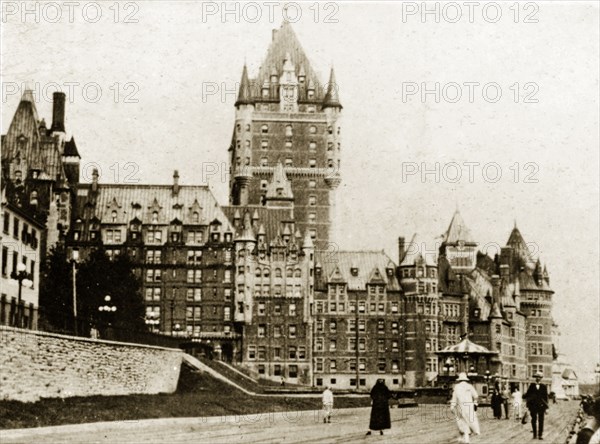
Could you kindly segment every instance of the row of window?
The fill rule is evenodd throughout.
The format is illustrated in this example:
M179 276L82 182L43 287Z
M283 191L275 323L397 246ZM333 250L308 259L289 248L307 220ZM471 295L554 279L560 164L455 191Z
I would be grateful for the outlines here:
M285 128L285 133L286 137L293 137L293 125L289 124ZM262 124L260 130L261 134L269 134L269 124ZM309 134L317 134L318 130L316 125L309 125L308 130ZM333 134L334 130L332 125L328 125L327 130L327 134ZM245 128L247 132L251 131L251 124L246 124ZM237 131L240 132L241 130L241 125L239 122L236 126ZM337 134L339 135L341 131L341 127L337 127Z
M342 362L342 368L338 368L338 360L334 359L330 359L327 361L323 358L317 358L316 361L315 372L321 373L325 371L325 363L327 362L328 367L328 371L332 373L340 370L343 371L356 371L357 367L357 364L355 359L346 360ZM379 358L377 361L377 368L379 372L384 373L387 371L388 365L390 362L391 372L396 374L399 370L399 360L394 360L388 361L386 358ZM364 358L359 358L358 367L359 372L366 372L367 368L367 360ZM354 379L354 384L357 382Z
M26 222L21 222L15 215L11 218L11 214L5 211L3 213L3 234L10 234L11 219L12 219L12 236L15 240L19 240L35 249L37 248L39 241L37 235L37 230L34 228L29 226Z
M348 338L346 345L343 339L331 338L328 341L328 347L325 351L325 339L321 337L317 337L315 340L315 351L320 352L326 351L333 352L340 350L355 351L357 350L357 338ZM399 352L399 341L397 340L386 341L385 339L377 339L377 352L384 353L389 351L394 352ZM366 338L358 338L358 351L367 351L367 342Z
M261 269L259 266L255 270L255 277L259 278L261 277L265 278L269 278L272 271L268 268ZM298 278L302 277L302 272L300 268L293 269L288 267L286 270L286 277L291 278L293 277ZM273 271L273 276L276 278L283 278L283 272L281 268L275 268ZM238 267L239 274L244 274L244 270L243 267Z
M267 157L261 157L259 165L262 167L269 167L269 161ZM308 168L317 168L317 161L314 157L308 160ZM336 164L334 160L328 157L327 162L327 167L332 168L336 167ZM293 162L291 158L285 158L285 166L289 167L293 166ZM338 158L337 162L337 168L341 168L341 162ZM246 165L250 165L250 160L248 156L246 159ZM238 166L240 165L238 157Z
M2 276L7 277L9 276L9 268L11 272L17 274L17 266L19 263L19 253L13 250L11 255L8 247L4 246L2 248ZM35 268L36 262L30 259L23 255L21 259L22 262L25 266L26 271L30 274L28 278L34 284ZM11 266L9 267L9 258L13 258L10 262Z
M283 359L285 355L285 359L295 359L302 360L306 359L306 346L287 346L286 348L278 347L272 347L271 350L273 359ZM247 350L248 360L257 360L262 361L267 360L267 347L263 346L249 345Z
M427 267L412 267L410 268L403 268L401 272L402 274L402 278L413 278L417 277L424 278L422 277L436 278L437 274L437 270L433 267L429 267L429 270L427 270Z
M269 329L270 325L264 324L259 324L257 328L257 338L263 338L268 337L269 333ZM272 337L275 338L283 337L284 335L285 326L279 325L272 325ZM296 324L289 324L287 327L287 338L296 338L298 331Z
M315 304L315 310L317 314L330 313L344 313L346 310L346 302L327 302L317 301ZM388 304L383 302L376 303L372 302L368 304L364 301L359 301L358 306L358 313L386 313ZM391 313L399 313L399 302L389 302L389 308ZM356 302L348 302L348 313L356 313ZM369 309L367 312L367 305Z
M185 306L186 315L185 319L187 323L194 325L195 321L200 321L202 318L202 310L204 309L207 315L214 317L219 315L219 306L214 305L210 306ZM161 308L158 304L154 306L148 305L145 307L146 311L146 321L153 319L153 320L160 321L161 317ZM226 306L223 309L223 321L231 321L231 308Z
M329 322L329 333L337 333L338 329L338 324L342 324L345 321L332 319ZM382 319L377 319L377 331L382 334L386 331L386 320ZM356 332L356 319L347 319L347 332ZM325 321L322 319L316 319L316 333L324 332ZM399 334L399 321L392 321L390 324L392 334ZM358 319L358 331L362 332L366 331L366 320L362 319Z
M257 305L257 315L262 316L266 315L266 304L263 302L259 302ZM291 303L288 305L287 316L297 316L297 308L295 303ZM273 315L283 315L282 308L282 304L275 304L273 308Z

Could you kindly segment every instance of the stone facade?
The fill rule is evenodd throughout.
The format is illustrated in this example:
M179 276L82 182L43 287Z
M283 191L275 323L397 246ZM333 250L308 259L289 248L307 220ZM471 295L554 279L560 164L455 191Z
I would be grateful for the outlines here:
M173 393L176 389L182 360L182 350L129 344L67 336L0 326L0 348L3 352L0 358L0 399L27 402L34 402L42 398L63 398L77 396Z

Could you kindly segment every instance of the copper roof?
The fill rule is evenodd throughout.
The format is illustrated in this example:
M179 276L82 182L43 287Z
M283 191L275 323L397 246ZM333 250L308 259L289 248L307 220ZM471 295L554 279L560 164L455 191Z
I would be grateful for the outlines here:
M365 290L368 282L381 283L386 282L388 290L400 290L400 286L395 273L396 266L388 255L382 251L335 251L331 252L321 251L316 254L315 263L321 264L322 270L319 277L317 275L317 288L323 288L331 278L339 282L346 282L348 286L348 290ZM391 276L387 272L388 268L394 270ZM356 270L356 276L351 272L354 267Z
M448 244L456 244L462 242L466 244L476 244L472 237L471 233L464 221L459 211L457 209L444 236L444 242Z
M152 223L153 212L158 212L158 224L168 224L175 220L179 220L184 224L194 224L207 225L216 220L222 224L225 232L234 230L209 188L205 185L195 186L180 185L177 195L173 193L173 186L169 185L106 184L99 184L94 213L103 223L112 222L112 212L115 211L117 217L115 223L128 223L137 216L144 225ZM77 209L77 214L83 218L84 208L91 195L91 184L80 185L78 190ZM199 213L197 222L194 213Z

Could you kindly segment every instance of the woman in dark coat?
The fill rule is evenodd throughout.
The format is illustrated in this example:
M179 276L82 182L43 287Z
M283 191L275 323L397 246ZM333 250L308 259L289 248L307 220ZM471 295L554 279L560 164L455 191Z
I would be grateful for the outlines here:
M502 413L502 408L503 400L501 395L498 389L494 388L491 398L491 405L493 412L493 416L497 419L501 419Z
M372 408L370 418L369 430L366 435L371 435L371 431L379 431L382 436L383 434L383 429L391 429L391 424L389 404L389 399L392 395L385 383L383 379L379 379L372 389L370 395L372 399Z

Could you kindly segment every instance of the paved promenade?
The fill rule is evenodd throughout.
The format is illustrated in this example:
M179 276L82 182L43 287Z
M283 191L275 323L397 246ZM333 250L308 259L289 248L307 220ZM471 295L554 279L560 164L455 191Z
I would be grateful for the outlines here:
M415 408L391 409L392 428L383 435L365 436L368 425L370 408L336 410L331 424L323 424L320 411L309 411L282 413L272 413L241 417L237 416L198 418L168 418L149 420L101 423L0 431L1 444L14 443L210 443L345 443L363 442L420 444L437 443L459 443L456 425L446 406L426 405ZM488 407L479 410L482 432L482 436L473 438L471 442L487 444L541 442L532 440L530 424L522 425L513 419L494 420ZM564 444L568 433L568 428L576 413L578 403L571 401L552 405L546 420L545 443Z

